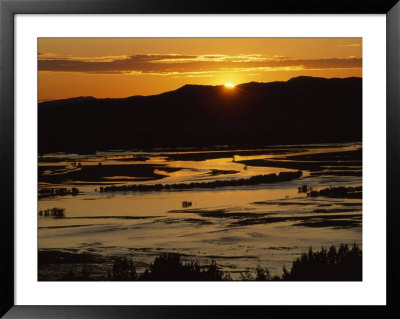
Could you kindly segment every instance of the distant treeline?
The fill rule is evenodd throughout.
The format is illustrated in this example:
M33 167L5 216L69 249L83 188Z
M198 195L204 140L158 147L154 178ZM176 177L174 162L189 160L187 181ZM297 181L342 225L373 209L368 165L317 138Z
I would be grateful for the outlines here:
M307 194L307 196L311 197L315 197L322 196L332 198L350 198L361 199L362 197L362 186L352 187L344 187L340 186L342 187L331 187L320 190L319 191L310 189L310 190Z
M266 175L259 175L253 176L247 179L225 180L219 180L207 182L178 183L176 184L159 184L145 185L141 184L129 185L100 187L99 192L121 192L132 191L136 192L155 191L183 190L197 188L212 188L232 186L250 186L265 183L272 183L288 181L302 177L302 171L297 171L295 172L280 172L277 176L275 173Z
M62 218L65 217L65 209L63 208L59 208L55 207L55 208L43 210L40 210L38 213L39 216L43 216L47 217L50 216L58 218Z
M38 194L39 198L57 196L62 196L71 195L75 196L79 194L79 189L72 187L74 188L69 189L65 188L47 188L39 189Z
M350 249L348 245L342 245L337 249L334 245L327 249L323 247L320 251L313 251L311 247L293 262L290 271L283 267L283 274L280 276L271 274L269 270L258 266L255 273L245 272L241 273L239 280L272 281L362 281L362 251L355 243ZM209 281L232 280L229 274L223 272L218 264L214 261L207 265L200 265L197 261L183 262L179 254L164 254L155 258L154 262L141 274L137 274L136 269L132 260L125 257L119 257L115 258L112 268L108 270L105 280L112 281L131 281L135 280L150 281ZM61 280L65 281L80 280L91 280L91 274L90 267L85 263L80 274L76 274L70 270Z

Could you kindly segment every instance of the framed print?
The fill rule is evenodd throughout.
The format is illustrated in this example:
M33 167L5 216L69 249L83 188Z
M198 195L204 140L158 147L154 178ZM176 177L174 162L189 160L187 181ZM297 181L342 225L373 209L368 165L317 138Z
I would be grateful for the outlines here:
M165 317L242 316L255 313L304 316L308 314L340 316L371 313L387 319L398 314L396 284L397 201L395 197L398 178L399 58L399 4L395 1L378 1L317 4L311 1L285 1L281 3L250 3L245 7L232 3L228 8L221 3L192 5L179 1L50 1L1 1L1 195L4 250L2 268L2 313L7 317Z

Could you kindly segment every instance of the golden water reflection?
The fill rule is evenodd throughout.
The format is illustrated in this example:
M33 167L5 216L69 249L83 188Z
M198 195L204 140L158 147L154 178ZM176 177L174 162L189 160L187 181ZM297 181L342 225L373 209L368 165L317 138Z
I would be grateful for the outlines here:
M129 164L164 165L164 167L155 167L154 173L165 176L160 180L143 180L139 177L118 175L106 177L92 184L86 180L86 185L78 185L81 195L43 198L38 201L38 210L44 210L59 207L65 208L65 218L38 217L38 249L72 249L109 255L127 254L144 263L150 263L156 254L162 252L181 252L190 258L206 261L214 258L226 270L234 274L241 270L253 269L258 265L269 268L272 272L280 272L282 265L288 265L301 252L311 246L316 247L355 242L361 245L362 235L361 226L343 227L328 226L324 227L296 226L304 217L306 221L321 220L334 225L334 221L356 222L362 219L362 201L355 199L310 198L297 191L300 185L307 184L319 189L332 186L354 186L362 184L362 176L323 175L313 176L305 169L301 178L293 181L249 186L216 188L212 190L198 189L178 191L101 193L94 190L114 182L126 184L180 183L224 179L247 178L255 175L276 173L293 170L279 167L247 166L237 161L280 158L303 154L320 154L361 149L361 144L331 145L320 147L309 147L303 146L280 148L281 153L265 154L227 156L228 151L218 153L221 157L196 160L170 159L168 155L178 153L134 154L127 152L97 154L100 156L71 156L63 154L43 156L38 163L52 174L62 174L69 170L80 169L70 164L74 161L81 163L83 170L86 165L125 165ZM47 187L69 187L74 185L74 180L58 183L47 183L39 180L39 185ZM131 156L148 156L138 161ZM272 217L281 219L276 222L267 222ZM361 166L354 166L354 170L360 170ZM183 202L191 204L184 208ZM197 152L200 157L205 152Z

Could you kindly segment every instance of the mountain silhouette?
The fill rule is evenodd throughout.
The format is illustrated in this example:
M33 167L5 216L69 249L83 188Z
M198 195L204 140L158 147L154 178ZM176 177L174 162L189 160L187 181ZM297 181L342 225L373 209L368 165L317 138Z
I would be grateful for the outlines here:
M38 105L38 140L39 153L62 151L67 152L89 153L99 150L163 147L174 147L226 145L249 147L261 145L332 142L360 141L362 137L362 78L330 79L300 76L284 82L257 83L253 82L241 84L231 89L224 86L186 85L176 90L150 96L134 96L126 98L112 98L98 99L91 97L83 97L43 102Z

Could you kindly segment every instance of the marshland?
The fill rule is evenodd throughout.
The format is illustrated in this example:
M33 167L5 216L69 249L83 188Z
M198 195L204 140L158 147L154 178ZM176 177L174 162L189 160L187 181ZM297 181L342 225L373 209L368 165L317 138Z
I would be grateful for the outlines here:
M141 149L99 151L89 155L69 153L41 153L38 160L38 222L39 280L112 280L112 270L116 260L127 260L135 270L135 278L153 280L150 275L144 275L161 256L179 256L182 265L194 263L211 267L214 263L227 279L240 280L262 276L261 269L272 278L285 278L284 268L291 270L293 262L311 247L316 251L333 245L339 248L341 244L362 248L362 143L341 143L279 145L251 148L223 146L205 148Z

